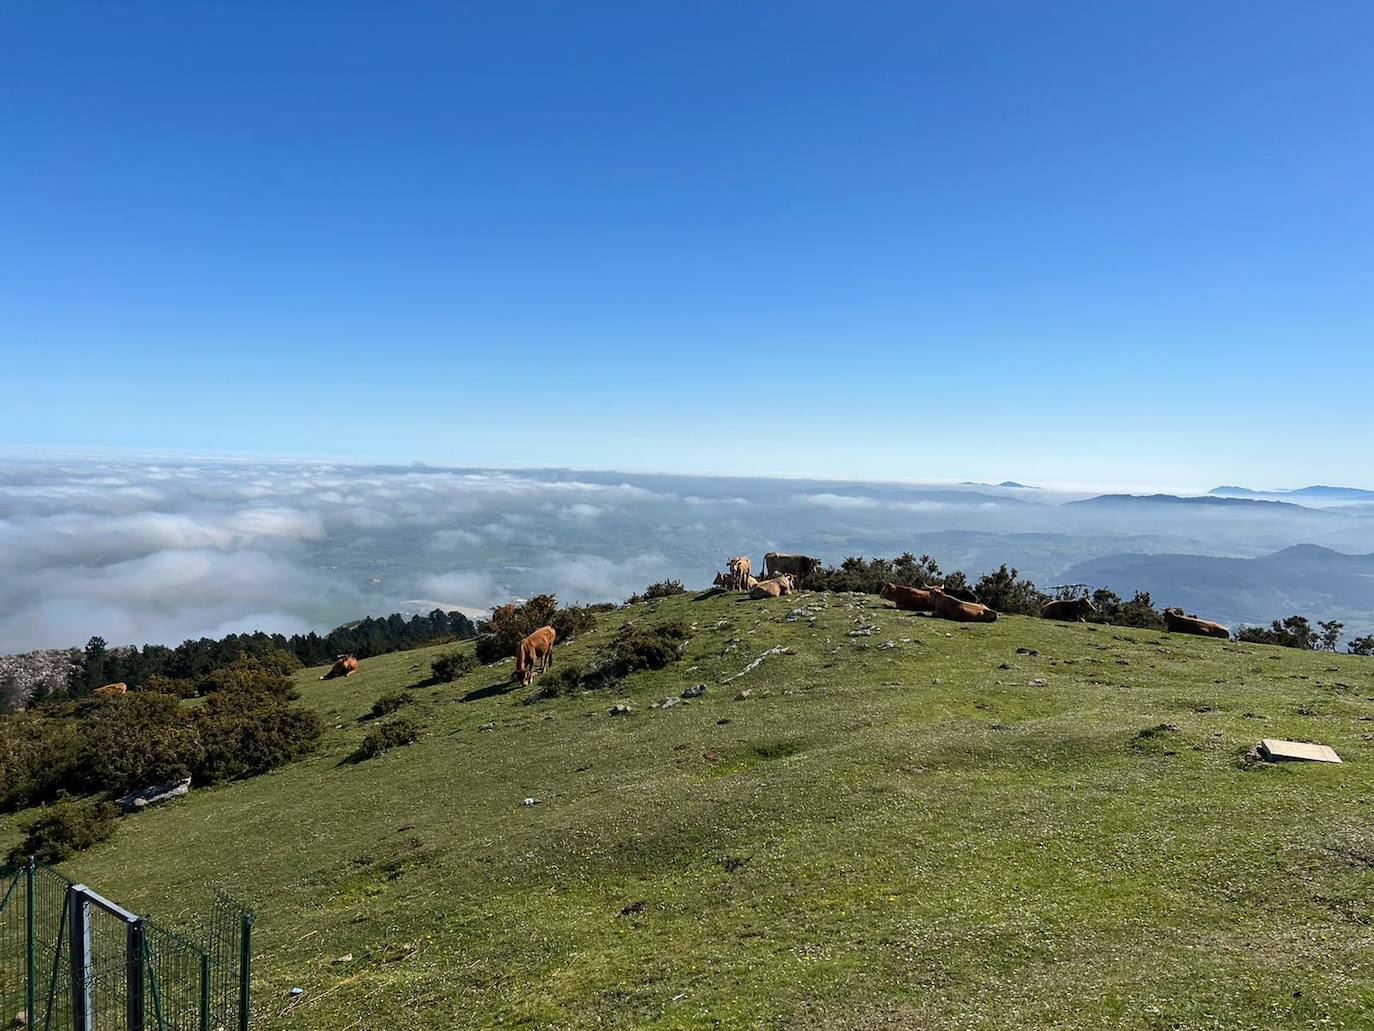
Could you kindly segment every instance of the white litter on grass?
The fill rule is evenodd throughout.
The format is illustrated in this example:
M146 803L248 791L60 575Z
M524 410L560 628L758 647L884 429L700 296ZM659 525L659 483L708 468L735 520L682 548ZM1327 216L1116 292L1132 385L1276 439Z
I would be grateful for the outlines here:
M725 684L744 676L760 666L767 657L774 655L784 655L795 654L793 649L781 646L776 646L765 651L736 674L722 679L718 683Z
M539 804L539 800L535 798L531 797L526 797L523 801L523 806L533 806Z

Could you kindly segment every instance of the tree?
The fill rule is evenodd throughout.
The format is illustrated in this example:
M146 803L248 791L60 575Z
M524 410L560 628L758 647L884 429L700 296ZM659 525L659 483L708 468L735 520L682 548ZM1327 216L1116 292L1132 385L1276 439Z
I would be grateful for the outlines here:
M981 602L999 612L1029 615L1036 615L1048 599L1029 579L1018 579L1019 572L1015 567L1009 568L1004 562L999 569L981 577L973 590Z
M1273 620L1269 628L1247 626L1240 628L1235 638L1242 642L1267 644L1303 650L1312 650L1318 647L1319 635L1311 626L1306 617L1296 614L1281 620Z
M1333 652L1337 651L1341 634L1345 626L1343 622L1331 620L1319 622L1320 631L1319 642L1321 650Z
M1351 654L1362 656L1374 656L1374 635L1366 635L1352 639L1347 645L1347 651Z
M81 681L83 688L79 693L85 695L109 682L105 679L108 650L107 643L102 637L94 636L88 640L83 653L83 674Z

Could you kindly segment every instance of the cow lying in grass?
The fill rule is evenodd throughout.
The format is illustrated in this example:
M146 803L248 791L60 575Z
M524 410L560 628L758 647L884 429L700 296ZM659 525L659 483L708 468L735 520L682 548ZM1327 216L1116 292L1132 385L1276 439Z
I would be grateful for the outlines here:
M338 677L347 677L352 675L358 670L359 664L357 658L350 654L344 654L338 656L334 664L328 672L320 677L321 681Z
M788 575L781 575L776 577L758 582L750 591L750 599L757 600L778 597L795 592L794 578Z
M1080 598L1051 601L1043 606L1040 613L1041 617L1046 619L1068 621L1086 621L1086 615L1097 611L1091 600L1085 596Z
M930 611L932 607L931 595L929 590L911 587L885 581L879 592L879 596L894 603L897 609L905 611Z
M514 676L519 679L522 686L529 686L537 672L541 673L552 666L552 658L556 634L552 626L544 626L532 632L521 641L518 648L517 664Z
M1229 639L1230 635L1229 629L1219 623L1184 614L1182 610L1176 607L1164 609L1162 614L1168 631L1174 632Z
M940 588L931 588L929 592L934 614L941 618L957 621L980 622L993 622L997 620L997 613L983 604L962 601L947 594Z

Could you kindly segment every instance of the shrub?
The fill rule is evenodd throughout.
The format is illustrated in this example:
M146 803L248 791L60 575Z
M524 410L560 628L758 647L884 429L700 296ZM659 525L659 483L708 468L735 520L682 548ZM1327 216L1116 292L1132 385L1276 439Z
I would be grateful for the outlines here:
M1361 656L1370 656L1374 655L1374 635L1365 635L1351 640L1347 645L1347 651L1351 654Z
M837 567L828 567L816 570L803 579L799 586L809 590L850 591L877 593L886 581L908 586L923 588L941 581L939 564L930 556L923 554L919 558L908 552L895 559L876 558L867 560L860 556L849 556Z
M401 716L377 726L364 737L353 757L356 762L373 758L390 749L411 744L420 737L419 725L405 716Z
M370 711L370 717L379 718L390 714L413 701L412 696L403 691L394 691L381 695L373 704Z
M299 693L293 680L271 664L256 658L240 657L237 661L208 673L196 683L196 694L207 695L217 692L263 693L287 700L299 699Z
M470 672L477 667L477 660L471 653L464 651L454 651L442 654L432 661L431 668L434 680L441 683L449 683Z
M533 691L523 699L524 704L533 704L538 701L551 699L572 693L582 686L584 675L580 668L564 666L541 677L537 682Z
M643 593L643 599L650 600L669 597L685 593L685 588L679 580L673 579L666 579L648 585Z
M1260 643L1305 650L1311 650L1317 648L1319 641L1319 635L1311 626L1307 618L1299 615L1293 615L1282 620L1273 620L1268 628L1246 626L1240 628L1236 635L1237 640L1250 643Z
M1011 614L1036 615L1049 598L1028 579L1018 579L1018 569L1008 567L1005 563L995 571L982 576L973 589L981 602L999 612Z
M25 856L32 855L41 862L55 864L112 836L118 815L116 807L110 802L63 799L34 815L24 827L25 837L7 856L10 865L17 865Z
M581 634L589 632L595 627L596 619L590 607L576 606L569 606L558 610L550 623L560 642L570 640Z
M210 783L255 775L304 757L318 746L324 730L319 717L314 711L290 705L272 696L252 693L240 696L219 691L209 696L203 705L191 711L191 719L197 730L203 753L191 774L197 783Z
M120 696L91 697L75 706L75 714L80 717L81 761L68 775L68 789L84 794L106 791L117 794L187 777L205 758L196 727L177 698L162 694L137 693Z
M175 678L166 676L162 674L151 674L138 690L147 693L163 694L181 698L186 698L195 696L197 692L197 682L188 678Z
M690 627L684 621L673 621L650 628L644 628L633 622L627 622L619 629L609 648L609 666L617 677L642 669L661 669L678 660L682 646L690 635Z
M1146 629L1164 629L1165 624L1162 616L1155 608L1149 592L1136 592L1130 601L1124 602L1115 592L1108 589L1098 589L1092 594L1091 599L1097 611L1086 616L1088 622Z

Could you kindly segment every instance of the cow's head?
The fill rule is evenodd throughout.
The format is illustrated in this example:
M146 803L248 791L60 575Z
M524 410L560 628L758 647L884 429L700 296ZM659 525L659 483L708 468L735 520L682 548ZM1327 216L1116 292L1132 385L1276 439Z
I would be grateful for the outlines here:
M1078 599L1077 604L1078 612L1083 613L1095 612L1097 611L1095 606L1089 597L1086 595Z

